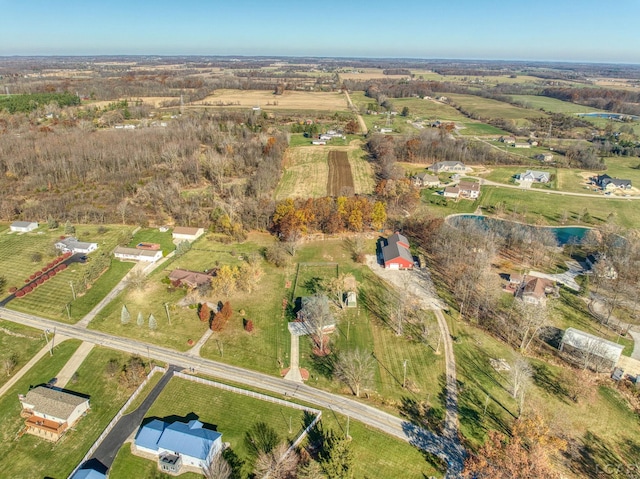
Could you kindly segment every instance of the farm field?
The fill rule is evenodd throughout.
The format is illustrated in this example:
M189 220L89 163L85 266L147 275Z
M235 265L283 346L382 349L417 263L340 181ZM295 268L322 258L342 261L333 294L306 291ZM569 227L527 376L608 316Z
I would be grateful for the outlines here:
M288 148L285 154L284 167L284 172L275 193L276 200L281 200L287 198L316 198L328 195L329 170L328 157L331 151L343 152L347 154L351 168L353 183L353 188L356 194L366 194L372 192L374 187L374 180L372 166L366 161L366 155L361 148L361 141L354 140L346 147L338 147L331 145L319 145Z
M15 440L24 420L19 416L20 404L16 397L18 393L26 393L31 385L36 385L45 383L55 376L73 353L81 342L74 340L67 340L57 345L52 356L46 356L41 360L0 399L0 420L3 426L0 436L7 452L0 459L3 475L14 478L51 477L66 477L79 462L85 453L128 397L131 391L125 390L115 381L106 375L105 368L109 360L114 359L123 365L129 355L98 347L93 349L78 370L76 378L67 385L67 389L90 396L91 409L86 416L82 418L72 430L56 443L51 443L30 435L25 435Z
M466 110L469 111L482 118L499 118L516 121L516 123L526 123L526 119L544 116L544 113L513 106L507 103L502 102L473 95L457 94L446 94L450 100L459 105Z
M328 196L352 196L354 192L354 183L348 156L346 151L330 150L328 156L328 163L329 169L328 173L327 190Z
M586 106L549 97L533 95L511 95L513 100L526 106L533 109L542 109L549 112L570 114L596 112L603 111Z
M202 422L215 426L223 435L223 441L230 442L231 449L239 458L240 472L237 477L248 478L252 468L244 443L244 434L255 422L265 422L275 428L281 438L291 439L299 434L303 426L304 412L181 379L173 378L150 409L147 417L157 417L197 415ZM408 444L369 428L355 421L350 421L349 432L353 439L351 443L354 455L354 466L355 478L363 475L385 479L395 479L401 470L403 478L416 479L431 475L441 476L437 470L425 461L421 453ZM146 466L145 462L157 467L153 462L135 457L129 451L129 444L125 444L119 452L110 475L114 479L131 477L129 473L139 467L151 474L153 470ZM330 429L339 434L346 434L346 418L324 410L320 430L326 432ZM379 450L386 450L385 460L379 460ZM289 419L293 428L289 434ZM181 476L190 479L191 475Z
M4 369L0 375L0 386L5 383L17 372L41 349L46 345L46 341L41 331L7 321L0 321L0 364L2 364ZM15 364L8 372L6 371L5 360L10 360Z
M256 106L266 110L289 110L334 111L348 111L346 97L341 92L314 92L286 91L281 95L275 95L272 90L241 90L219 89L212 95L208 96L200 102L195 102L190 105L200 107L205 106L209 107L242 108L252 108Z

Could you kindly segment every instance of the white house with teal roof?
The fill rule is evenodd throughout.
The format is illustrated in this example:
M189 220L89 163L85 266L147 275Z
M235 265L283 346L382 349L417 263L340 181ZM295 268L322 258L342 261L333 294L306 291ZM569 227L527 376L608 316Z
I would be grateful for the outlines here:
M222 448L222 434L212 430L203 428L203 424L197 420L192 420L187 423L179 422L169 423L155 419L140 427L134 442L137 451L155 455L158 460L158 466L161 471L175 474L180 473L182 466L189 466L201 469L207 466L211 460Z

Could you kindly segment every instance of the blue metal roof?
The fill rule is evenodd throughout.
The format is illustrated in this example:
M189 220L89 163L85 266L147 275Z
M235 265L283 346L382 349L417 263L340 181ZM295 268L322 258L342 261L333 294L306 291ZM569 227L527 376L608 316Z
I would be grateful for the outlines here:
M106 475L100 472L93 469L80 469L74 473L71 479L105 479Z
M155 419L140 429L135 441L136 445L148 448L154 450L163 449L169 451L194 457L202 460L206 459L211 449L214 442L223 435L213 430L204 429L201 421L193 420L188 423L176 422L169 424Z

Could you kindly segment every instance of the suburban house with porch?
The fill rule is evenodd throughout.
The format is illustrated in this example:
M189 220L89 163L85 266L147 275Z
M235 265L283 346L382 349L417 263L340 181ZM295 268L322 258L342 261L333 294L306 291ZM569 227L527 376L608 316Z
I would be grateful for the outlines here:
M149 250L139 249L127 247L117 246L114 251L114 257L123 260L140 261L153 263L162 258L163 255L162 250Z
M134 452L150 454L157 458L158 468L163 472L176 475L190 469L199 472L210 463L215 454L222 450L222 434L216 431L204 428L203 423L195 419L188 422L166 422L159 419L154 419L139 428L134 441Z
M392 269L412 269L414 265L414 261L409 248L409 242L406 237L398 233L395 233L385 240L382 240L385 244L381 246L382 257L385 268Z
M429 188L436 187L440 186L440 181L437 176L426 173L420 173L412 176L412 181L413 185L419 188Z
M467 172L467 167L462 162L456 161L444 161L435 163L428 167L428 170L436 174L446 172Z
M172 233L173 240L181 240L194 241L198 238L204 234L204 228L198 227L175 227Z
M10 226L10 232L30 232L38 228L38 223L29 221L14 221Z
M90 407L88 398L67 392L43 386L39 386L32 389L25 395L18 395L22 406L21 417L26 418L25 425L25 432L52 441L56 441L70 428L74 426Z
M613 178L606 174L602 175L598 175L595 180L596 185L603 189L609 191L617 189L631 189L632 185L631 180Z
M520 173L519 178L520 182L528 181L534 183L548 183L550 180L550 173L545 171L527 170L526 169L525 173Z
M89 242L80 242L77 238L73 237L69 237L58 241L54 244L55 248L64 253L70 252L74 254L77 253L83 253L87 254L98 249L98 244Z

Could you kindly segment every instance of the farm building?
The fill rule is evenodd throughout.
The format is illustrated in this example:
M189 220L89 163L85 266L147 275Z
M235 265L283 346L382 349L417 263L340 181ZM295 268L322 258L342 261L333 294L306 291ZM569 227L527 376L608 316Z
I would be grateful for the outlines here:
M180 285L185 285L192 289L211 282L212 274L180 269L174 269L168 276L169 280L174 284Z
M21 221L15 221L10 226L10 231L15 232L29 232L35 230L39 226L37 222Z
M144 250L133 248L117 246L114 251L114 257L123 260L141 261L150 262L154 262L162 258L163 255L161 250Z
M216 453L222 449L222 434L209 429L205 429L200 421L192 420L186 423L176 421L171 423L162 421L155 419L140 427L134 441L135 451L154 455L158 462L158 467L161 471L176 475L180 473L183 466L189 466L202 469L209 463Z
M173 240L181 240L194 241L198 238L204 234L204 228L198 227L175 227L172 233Z
M548 183L550 180L550 173L544 171L526 170L525 173L521 173L519 176L520 181L528 181L538 183Z
M407 238L399 233L395 233L385 240L385 244L381 249L385 268L394 269L412 269L414 265L414 261L409 249L409 242Z
M74 253L89 253L98 249L97 243L85 242L80 242L77 238L73 237L69 237L61 240L55 243L54 247L63 253L69 252Z
M578 356L585 367L590 366L595 367L595 369L611 369L615 367L620 359L624 346L573 328L568 328L564 334L560 344L560 350L569 352L576 356Z
M57 441L67 429L74 426L89 408L89 399L84 397L43 386L39 386L29 391L26 395L18 395L22 406L21 416L25 418L25 432L52 441Z
M461 162L457 161L445 161L436 163L428 167L428 170L435 173L448 172L463 172L467 171L467 167Z

